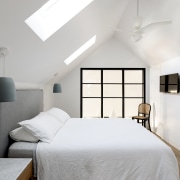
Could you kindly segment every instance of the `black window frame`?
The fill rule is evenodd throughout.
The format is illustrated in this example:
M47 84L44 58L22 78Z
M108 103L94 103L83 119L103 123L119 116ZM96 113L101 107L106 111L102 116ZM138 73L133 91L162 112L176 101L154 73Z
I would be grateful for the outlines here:
M99 97L101 99L101 118L103 118L103 99L106 98L110 98L108 97L104 97L103 94L103 85L106 84L122 84L122 118L124 118L125 114L125 105L124 103L126 98L142 98L142 103L145 103L146 101L146 68L80 68L80 116L82 119L83 107L82 102L83 98L93 98L93 97L87 97L83 97L83 84L101 84L101 97ZM103 70L121 70L122 72L122 83L103 83ZM100 70L101 72L101 83L83 83L83 70ZM125 83L124 81L125 77L124 72L128 70L142 70L142 75L143 73L142 79L142 83ZM142 97L125 97L124 86L127 84L141 84L143 89L142 90ZM112 98L120 98L118 97L109 97ZM94 97L95 98L99 98L98 97Z

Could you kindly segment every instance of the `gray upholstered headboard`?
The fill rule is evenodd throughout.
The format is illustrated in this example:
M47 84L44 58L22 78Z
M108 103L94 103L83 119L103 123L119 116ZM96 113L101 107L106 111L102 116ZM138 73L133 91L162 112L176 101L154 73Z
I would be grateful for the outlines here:
M41 90L17 90L17 100L14 102L10 102L0 103L0 157L5 157L7 152L7 149L9 145L9 141L8 132L19 126L18 125L17 123L23 120L29 119L35 116L40 112L43 111L43 91Z

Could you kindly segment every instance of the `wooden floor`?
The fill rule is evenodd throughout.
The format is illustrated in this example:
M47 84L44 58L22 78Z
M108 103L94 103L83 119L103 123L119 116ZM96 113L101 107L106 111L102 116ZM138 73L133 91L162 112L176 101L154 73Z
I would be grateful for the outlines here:
M178 162L179 168L179 173L180 175L180 151L172 147L172 149L174 152ZM180 177L180 176L179 176L179 177Z
M177 159L179 167L179 175L180 173L180 151L178 150L174 147L167 143L171 148L173 151Z
M157 135L157 136L169 146L170 146L174 153L177 159L179 168L179 178L180 176L180 151L174 147L170 144L165 141ZM156 134L155 133L155 135L156 135Z

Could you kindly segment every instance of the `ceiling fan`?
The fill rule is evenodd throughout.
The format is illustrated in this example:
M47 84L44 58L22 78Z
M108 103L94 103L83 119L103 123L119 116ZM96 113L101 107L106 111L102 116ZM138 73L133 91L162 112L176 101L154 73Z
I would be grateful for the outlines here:
M116 30L114 31L119 31L124 32L131 33L133 38L135 42L138 42L143 36L143 35L149 28L161 25L168 24L172 23L172 21L168 20L164 21L154 22L148 24L144 26L143 25L143 20L142 16L139 16L139 0L137 0L137 12L133 27L133 30L131 31L127 31L123 29L113 28Z

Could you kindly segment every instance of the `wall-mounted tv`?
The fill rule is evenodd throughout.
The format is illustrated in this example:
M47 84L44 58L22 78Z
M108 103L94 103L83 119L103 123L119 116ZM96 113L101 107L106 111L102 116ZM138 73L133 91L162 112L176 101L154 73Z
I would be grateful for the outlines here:
M172 74L164 75L160 76L160 92L175 93L179 93L179 74L177 73Z

